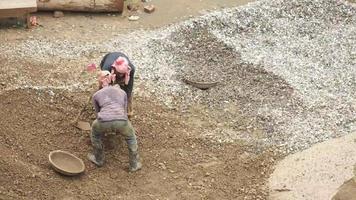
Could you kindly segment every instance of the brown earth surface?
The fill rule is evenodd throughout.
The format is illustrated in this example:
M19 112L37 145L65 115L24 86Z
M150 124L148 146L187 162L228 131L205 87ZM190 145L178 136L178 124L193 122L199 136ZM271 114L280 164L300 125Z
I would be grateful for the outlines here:
M0 147L2 154L0 161L1 180L0 199L154 199L245 199L265 199L267 191L264 186L265 180L270 172L270 152L257 155L248 152L248 146L237 144L222 145L194 137L196 130L188 124L185 116L156 104L149 99L135 99L136 114L132 121L136 129L144 166L141 171L131 174L127 172L128 158L126 146L118 136L107 136L116 138L116 146L106 141L106 163L104 167L98 169L85 158L87 154L91 150L88 132L81 131L70 125L71 120L88 94L54 91L55 95L33 90L22 90L6 91L0 95L1 125ZM86 171L82 176L70 178L59 175L51 169L47 159L49 152L58 149L66 150L84 159L86 166ZM85 119L94 117L90 109L85 112Z
M0 54L0 81L0 153L0 199L190 199L267 199L266 180L271 172L276 155L268 151L258 154L252 153L250 144L240 143L231 143L227 144L215 142L199 137L202 126L196 126L194 122L205 121L199 106L191 108L192 112L184 114L159 104L154 98L135 96L135 115L132 120L137 133L141 155L143 159L143 169L136 173L128 173L128 156L125 144L119 136L108 136L113 142L105 141L106 155L106 165L98 169L85 158L90 149L89 132L82 131L72 126L71 122L82 107L90 92L72 92L64 90L28 89L16 89L16 83L23 80L35 85L54 85L59 82L71 83L77 77L70 74L82 71L82 65L92 58L64 61L60 64L70 68L72 72L64 71L57 63L45 64L31 59L16 60ZM217 9L227 6L236 6L248 1L232 1L228 0L218 1L206 0L199 3L188 0L179 0L174 10L168 1L159 0L151 2L157 6L157 11L150 15L141 13L141 20L130 23L125 17L127 13L122 16L109 16L105 14L82 14L65 13L65 18L55 19L50 12L37 14L41 26L30 30L9 27L0 30L0 42L5 42L10 45L29 37L39 37L55 39L75 38L78 40L103 41L118 33L115 28L109 30L104 35L105 24L112 27L121 26L120 32L130 31L139 28L149 28L158 27L182 20L192 15L196 15L203 9ZM86 172L78 177L64 177L53 171L48 161L49 152L57 149L66 150L83 159L86 166ZM93 109L88 108L81 119L91 122L94 118ZM12 70L15 65L22 66L21 70ZM46 72L48 68L52 69L51 73ZM97 31L89 33L95 27ZM86 79L84 75L79 81Z
M332 200L355 200L356 198L356 183L355 178L352 178L344 183L344 184L340 186L339 191L333 196Z

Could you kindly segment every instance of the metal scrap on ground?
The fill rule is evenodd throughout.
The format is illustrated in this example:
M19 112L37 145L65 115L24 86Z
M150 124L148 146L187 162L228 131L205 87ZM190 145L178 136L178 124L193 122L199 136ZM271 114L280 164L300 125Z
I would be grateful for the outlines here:
M216 86L219 82L197 82L189 80L185 78L182 80L187 84L192 85L194 87L204 90L211 88Z

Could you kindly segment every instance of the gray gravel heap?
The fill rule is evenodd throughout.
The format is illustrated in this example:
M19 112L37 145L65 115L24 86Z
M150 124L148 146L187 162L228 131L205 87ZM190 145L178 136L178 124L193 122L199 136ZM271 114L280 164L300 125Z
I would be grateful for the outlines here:
M206 106L204 117L205 125L201 135L219 142L245 141L250 144L255 144L256 151L273 145L287 153L306 148L315 143L355 131L356 109L356 8L344 1L320 0L265 0L252 3L246 6L215 12L177 24L153 31L139 31L114 38L106 44L69 44L75 47L68 50L51 50L53 46L64 46L61 41L50 42L49 48L37 49L39 45L25 43L19 45L17 49L27 48L27 51L18 51L29 56L72 58L69 54L86 54L94 50L114 51L121 50L130 56L138 69L138 82L145 85L145 90L135 88L138 95L148 95L173 108L179 109L183 112L191 112L191 108L200 105ZM219 86L207 90L200 90L182 82L183 78L198 81L219 81Z
M312 144L355 131L356 105L355 95L356 83L356 9L344 1L319 0L315 1L306 0L259 1L246 6L209 14L197 19L185 22L158 33L154 32L150 35L139 33L136 37L150 37L138 51L127 51L138 58L142 80L151 85L153 95L169 105L179 106L184 110L185 105L205 104L212 110L222 111L218 114L209 112L214 120L209 121L211 125L201 134L225 143L240 139L256 142L256 148L272 145L278 146L287 153L306 148ZM185 85L180 81L183 77L198 81L221 81L220 85L207 91L202 91ZM130 44L117 40L118 46L124 46L130 50Z

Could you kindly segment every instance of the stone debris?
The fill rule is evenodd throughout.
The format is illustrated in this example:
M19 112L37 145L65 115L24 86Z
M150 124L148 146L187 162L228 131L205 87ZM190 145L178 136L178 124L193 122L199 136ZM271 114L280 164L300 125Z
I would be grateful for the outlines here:
M146 5L148 6L144 6L144 11L147 13L153 13L155 10L155 6L153 5Z
M199 104L206 108L203 112L207 116L204 120L208 124L222 124L205 128L200 135L220 143L239 141L246 141L254 147L251 151L258 152L266 148L275 147L285 153L289 153L307 148L316 143L350 133L351 129L346 125L356 117L354 102L356 98L356 62L355 58L356 46L356 8L344 0L260 0L245 6L211 12L203 16L152 31L138 30L128 34L118 35L104 43L88 43L69 40L52 40L48 38L34 38L22 41L15 45L0 44L0 50L4 56L15 55L21 58L34 58L39 61L71 59L89 55L93 52L124 51L138 68L137 82L142 84L145 89L136 93L142 95L149 95L173 109L178 109L183 113L191 113L191 107ZM191 87L183 82L183 78L198 82L219 82L218 86L205 90ZM27 85L24 79L16 79L19 88ZM129 20L138 20L140 16L129 16ZM75 79L66 81L69 87L70 83ZM102 54L95 59L99 62ZM91 85L86 82L85 87Z
M136 21L140 19L140 17L135 15L131 15L133 16L128 17L128 20L132 21Z
M54 18L59 18L64 17L64 13L61 11L54 11L54 15L53 13Z

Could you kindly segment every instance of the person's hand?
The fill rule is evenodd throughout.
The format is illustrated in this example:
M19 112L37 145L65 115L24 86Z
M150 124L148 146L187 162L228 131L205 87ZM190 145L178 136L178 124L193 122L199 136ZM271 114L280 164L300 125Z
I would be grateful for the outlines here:
M110 77L111 79L111 84L114 84L116 79L115 69L114 71L112 68Z

